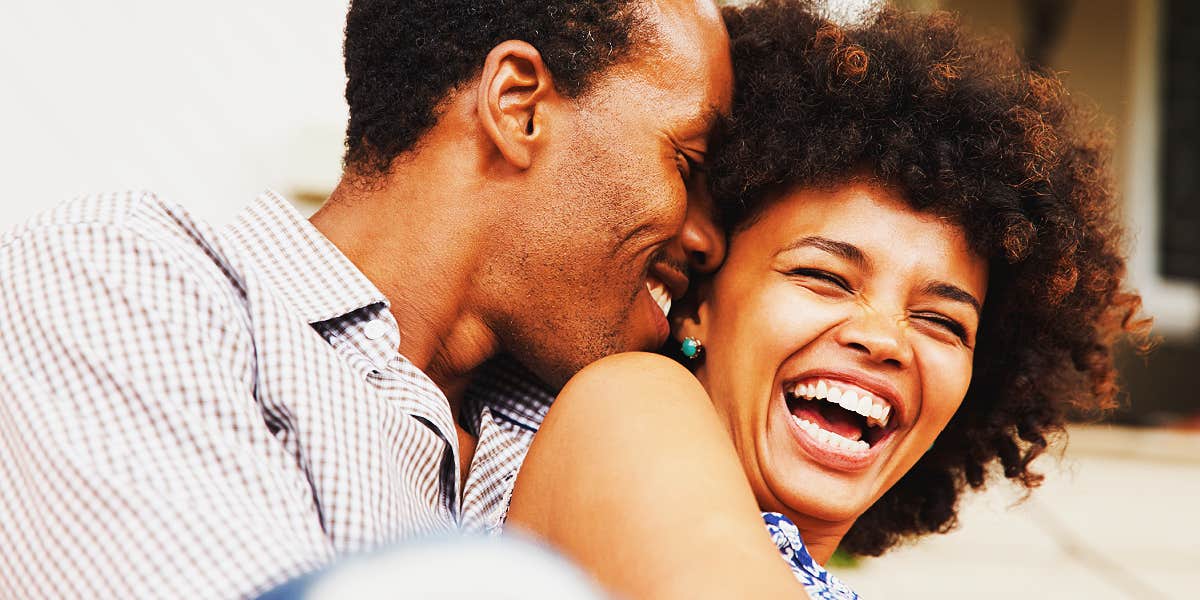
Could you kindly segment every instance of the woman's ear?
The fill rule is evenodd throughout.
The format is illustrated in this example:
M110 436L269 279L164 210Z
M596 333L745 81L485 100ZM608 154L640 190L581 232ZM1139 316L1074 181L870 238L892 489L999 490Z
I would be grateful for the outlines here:
M532 162L534 144L538 141L542 127L541 119L544 103L557 97L551 76L538 51L530 44L517 40L508 40L494 47L485 60L478 88L477 111L484 132L505 160L517 169L528 169Z

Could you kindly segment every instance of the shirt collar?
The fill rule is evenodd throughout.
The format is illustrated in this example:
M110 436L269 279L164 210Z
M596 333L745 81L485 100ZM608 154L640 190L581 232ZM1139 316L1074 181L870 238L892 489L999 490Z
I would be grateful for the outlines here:
M387 299L345 255L280 195L268 190L259 195L226 229L227 237L252 260L273 288L311 324L326 321L375 304L389 305Z
M484 407L489 408L493 416L498 420L528 431L538 431L556 395L556 390L544 383L535 375L511 356L502 354L481 365L476 371L464 397L464 414L471 417L470 421L461 423L467 431L478 436L481 428L479 419Z

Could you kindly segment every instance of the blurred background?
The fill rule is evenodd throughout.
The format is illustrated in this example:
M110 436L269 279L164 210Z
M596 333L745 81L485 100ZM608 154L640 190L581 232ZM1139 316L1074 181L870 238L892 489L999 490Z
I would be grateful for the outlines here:
M1199 598L1200 589L1200 393L1184 379L1200 372L1200 2L1185 0L901 0L908 9L956 11L977 30L1010 37L1034 65L1061 74L1074 95L1102 110L1116 139L1115 168L1130 236L1131 283L1143 293L1147 313L1155 317L1159 345L1148 357L1123 349L1120 360L1127 396L1121 409L1106 422L1072 426L1066 452L1040 461L1048 483L1023 503L1003 482L965 500L960 525L954 532L837 569L868 598L1046 598ZM284 193L307 213L315 209L338 180L345 115L340 45L346 1L303 3L275 0L185 3L142 0L9 2L0 21L0 160L0 230L7 229L54 204L81 193L146 188L185 205L202 218L221 224L265 187ZM874 3L868 0L829 0L829 14L850 22Z

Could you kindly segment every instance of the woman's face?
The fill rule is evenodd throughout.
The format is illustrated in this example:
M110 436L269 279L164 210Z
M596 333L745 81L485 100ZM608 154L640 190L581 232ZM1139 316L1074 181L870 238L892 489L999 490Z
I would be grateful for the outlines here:
M971 378L973 351L987 279L986 261L972 252L961 229L941 219L912 211L897 193L873 183L850 183L832 190L796 190L775 201L751 226L732 237L725 265L701 291L696 319L683 323L680 333L700 338L707 356L697 372L729 428L762 508L782 511L800 522L849 525L921 458L962 402Z

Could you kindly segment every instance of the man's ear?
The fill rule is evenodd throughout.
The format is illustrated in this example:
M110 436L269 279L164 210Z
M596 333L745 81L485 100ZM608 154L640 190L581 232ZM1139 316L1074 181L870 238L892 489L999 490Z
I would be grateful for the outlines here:
M541 132L541 108L544 102L557 96L549 71L546 67L539 52L530 44L517 40L509 40L497 45L487 56L481 76L477 101L477 111L484 131L508 163L519 169L527 169L532 163L533 145Z

